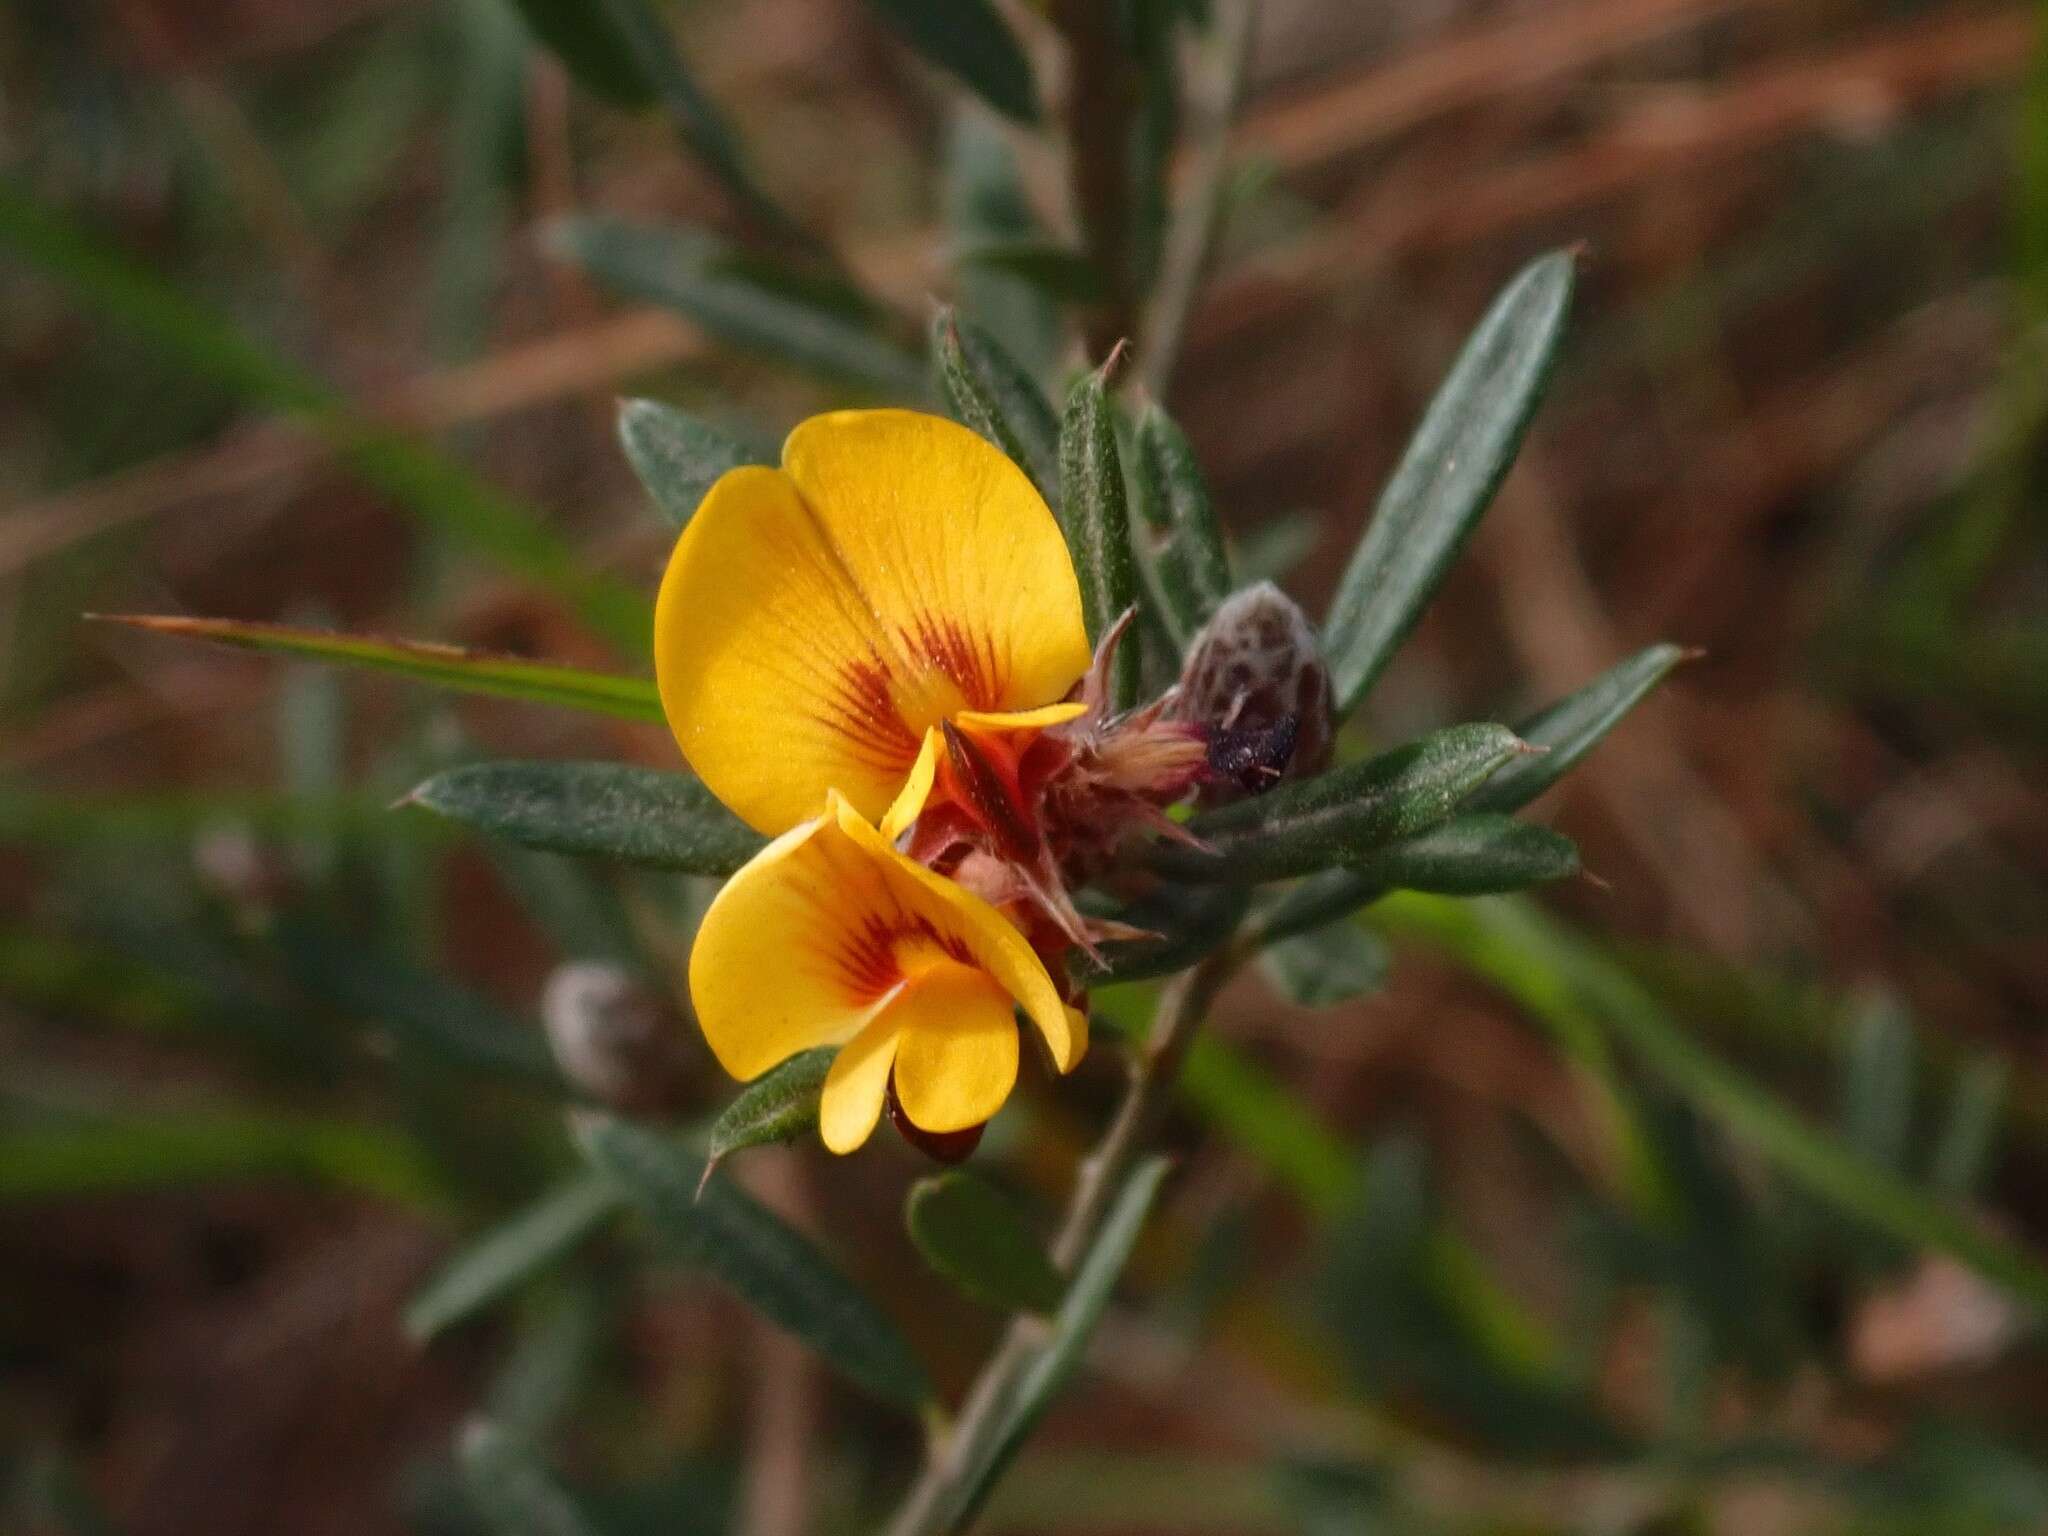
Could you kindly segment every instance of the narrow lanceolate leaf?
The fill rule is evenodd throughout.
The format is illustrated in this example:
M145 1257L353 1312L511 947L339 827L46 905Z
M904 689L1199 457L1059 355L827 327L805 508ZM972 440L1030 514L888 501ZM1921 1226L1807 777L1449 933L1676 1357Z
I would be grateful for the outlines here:
M702 1189L705 1158L676 1140L605 1116L593 1115L583 1119L576 1134L584 1155L638 1207L665 1241L684 1259L711 1272L745 1301L816 1350L851 1381L881 1399L916 1411L928 1403L932 1392L926 1373L897 1329L812 1242L725 1179Z
M1001 450L1028 473L1050 506L1059 504L1059 420L1031 375L987 331L948 308L934 317L932 345L942 391L955 416Z
M1162 884L1155 893L1117 914L1119 920L1155 936L1141 939L1114 941L1101 946L1106 974L1085 977L1091 985L1154 978L1182 970L1220 946L1238 926L1250 902L1250 890L1227 885L1197 885L1182 887Z
M1136 599L1136 578L1123 473L1117 444L1114 414L1108 391L1108 374L1118 359L1112 358L1102 368L1082 378L1071 392L1059 432L1060 517L1079 580L1089 639L1097 644ZM1135 634L1127 633L1118 650L1111 682L1112 708L1125 709L1136 703L1142 663Z
M1337 920L1270 945L1260 957L1262 971L1280 994L1300 1007L1318 1008L1334 1006L1379 989L1384 983L1391 958L1383 941L1357 924Z
M709 1133L705 1177L725 1157L737 1151L769 1143L789 1143L817 1127L822 1086L837 1052L835 1048L820 1048L798 1053L746 1087L715 1120Z
M621 403L617 428L624 452L650 497L676 529L684 527L713 483L729 469L763 461L728 434L693 415L663 403L644 399L630 399Z
M465 1493L493 1536L602 1536L603 1529L531 1446L518 1436L494 1424L475 1421L463 1430L458 1453Z
M1026 1442L1078 1366L1132 1252L1170 1166L1164 1157L1152 1156L1139 1163L1124 1182L1089 1249L1080 1259L1052 1325L1052 1336L1021 1375L1016 1388L977 1443L966 1448L966 1461L947 1506L930 1529L952 1531L964 1528L1014 1454Z
M934 65L957 78L998 111L1018 121L1033 122L1039 115L1038 95L1028 56L991 0L869 0L873 9L906 43Z
M911 1238L927 1262L973 1298L1004 1311L1052 1312L1059 1304L1065 1288L1061 1278L1014 1204L980 1177L964 1170L955 1170L921 1180L913 1186L906 1200L906 1224Z
M1551 252L1525 268L1496 299L1442 383L1377 505L1369 529L1341 580L1323 630L1341 718L1356 708L1416 622L1513 462L1545 385L1563 333L1576 275L1571 252Z
M1206 485L1183 432L1158 406L1151 406L1141 416L1137 430L1139 457L1136 477L1141 515L1154 536L1153 572L1162 615L1177 644L1183 647L1233 590L1227 553Z
M407 801L486 833L530 848L708 875L730 874L752 857L765 841L724 807L695 776L612 763L556 761L505 761L468 765L438 774L415 789Z
M1573 768L1640 700L1680 663L1695 654L1673 644L1652 645L1617 665L1580 690L1552 704L1518 724L1517 731L1529 744L1546 749L1508 764L1474 795L1468 805L1475 810L1511 812L1529 803Z
M1509 892L1573 876L1581 868L1575 844L1560 833L1497 814L1461 812L1441 825L1384 846L1352 868L1327 871L1296 884L1258 918L1255 926L1262 939L1273 943L1344 917L1396 889L1411 889L1446 895L1471 896Z
M591 1174L558 1188L506 1222L492 1228L451 1258L410 1301L403 1316L405 1331L416 1341L425 1341L499 1301L557 1265L622 1205L622 1197L609 1182Z
M1209 851L1163 842L1153 852L1154 867L1174 878L1248 884L1299 876L1340 865L1354 865L1395 840L1414 835L1449 818L1466 796L1513 757L1529 750L1505 725L1475 724L1453 727L1375 757L1193 818L1187 829L1206 844Z
M698 230L636 226L613 220L573 218L554 225L549 244L617 293L676 310L740 350L776 358L826 377L864 386L888 397L922 398L927 382L920 361L887 337L880 315L843 288L739 254Z
M591 672L438 643L302 629L271 623L158 615L89 615L96 619L157 633L330 663L394 672L428 685L652 722L664 719L653 681Z

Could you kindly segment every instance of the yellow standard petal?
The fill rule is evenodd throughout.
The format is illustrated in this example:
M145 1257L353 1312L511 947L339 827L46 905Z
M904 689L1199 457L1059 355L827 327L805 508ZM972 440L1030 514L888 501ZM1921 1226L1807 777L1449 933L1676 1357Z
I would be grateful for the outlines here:
M931 727L961 711L1011 715L1059 701L1090 663L1077 581L1056 521L1023 472L972 431L937 417L887 409L833 413L800 424L785 444L782 468L735 468L713 485L676 547L657 599L654 664L665 712L688 761L719 797L756 828L773 834L817 814L828 788L838 788L870 822L884 815L904 785Z

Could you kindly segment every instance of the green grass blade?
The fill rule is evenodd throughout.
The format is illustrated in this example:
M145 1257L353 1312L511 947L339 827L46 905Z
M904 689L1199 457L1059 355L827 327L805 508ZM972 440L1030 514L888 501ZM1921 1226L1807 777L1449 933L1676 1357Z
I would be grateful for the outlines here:
M1418 939L1446 951L1555 1028L1611 1036L1627 1047L1648 1071L1815 1197L1911 1245L1945 1251L2036 1309L2048 1311L2048 1270L2034 1254L1962 1212L1943 1205L1906 1181L1856 1156L1839 1138L1816 1126L1702 1047L1626 970L1528 903L1505 897L1461 904L1434 897L1399 895L1379 904L1374 918L1396 936Z
M93 619L178 638L202 640L260 652L396 673L426 685L650 722L663 720L658 694L651 680L597 673L439 643L304 629L274 623L161 615L87 615Z
M1517 731L1527 743L1545 750L1506 765L1471 797L1466 806L1473 811L1513 812L1528 804L1577 765L1673 668L1695 654L1675 645L1658 644L1636 653L1577 691L1516 724Z
M42 207L16 187L0 180L0 246L6 246L85 303L94 317L123 325L258 407L292 416L331 445L356 474L427 525L503 569L560 595L598 632L633 655L646 653L651 611L645 596L613 579L585 570L574 547L549 528L535 508L492 487L465 468L399 431L362 419L326 383L268 352L227 320L179 293L173 286Z

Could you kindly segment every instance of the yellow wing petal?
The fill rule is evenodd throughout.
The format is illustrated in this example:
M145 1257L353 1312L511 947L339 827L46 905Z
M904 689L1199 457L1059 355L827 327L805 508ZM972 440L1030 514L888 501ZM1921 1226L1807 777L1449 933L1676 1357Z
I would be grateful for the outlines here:
M938 760L945 750L943 735L937 728L927 729L921 749L904 780L901 788L882 819L879 830L885 840L892 842L917 819L929 797L935 781Z
M749 1081L800 1050L848 1041L891 1000L901 979L863 948L863 917L897 908L881 869L865 848L847 839L834 819L820 818L793 829L764 848L723 887L703 917L689 961L690 992L701 1028L714 1054L732 1077Z
M989 1120L1006 1100L1016 1079L1019 1053L1018 1032L1010 999L983 972L948 963L914 981L889 1010L887 1020L902 1030L895 1054L894 1080L901 1107L915 1125L932 1132L962 1131Z
M1086 1042L1075 1037L1059 994L1042 962L1021 933L981 898L897 853L848 803L834 796L834 816L848 840L867 849L887 881L898 910L922 920L927 931L942 941L950 941L955 957L985 972L1029 1015L1045 1039L1052 1058L1061 1072L1071 1070Z
M900 1028L887 1009L841 1049L828 1072L820 1103L820 1136L829 1151L843 1155L865 1144L880 1116L893 1063L897 1056Z
M972 431L940 418L903 411L864 411L819 416L797 427L785 445L783 470L749 467L731 471L713 486L674 550L657 602L654 661L664 708L686 757L715 792L751 825L773 834L818 811L826 787L838 787L870 821L889 807L929 728L956 711L1030 711L1062 697L1090 663L1077 582L1058 524L1023 472Z

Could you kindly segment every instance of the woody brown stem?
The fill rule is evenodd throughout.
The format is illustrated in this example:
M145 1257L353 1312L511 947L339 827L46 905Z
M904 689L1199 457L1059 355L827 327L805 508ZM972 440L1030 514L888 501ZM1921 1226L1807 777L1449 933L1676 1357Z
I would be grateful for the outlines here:
M1088 314L1084 328L1089 357L1098 358L1135 331L1136 307L1130 250L1131 146L1140 85L1136 64L1116 37L1116 8L1099 0L1054 0L1050 13L1067 44L1068 76L1065 105L1070 184L1082 242L1103 285L1103 298Z
M1129 1168L1165 1112L1188 1049L1213 1000L1239 963L1241 949L1228 945L1170 981L1160 1001L1150 1035L1131 1063L1129 1083L1105 1134L1082 1164L1053 1248L1054 1262L1069 1276L1095 1236ZM887 1536L947 1536L972 1513L972 1490L967 1486L1008 1427L1007 1408L1023 1376L1046 1346L1046 1324L1034 1316L1015 1319L971 1386L949 1431L934 1441L923 1470L887 1529Z

